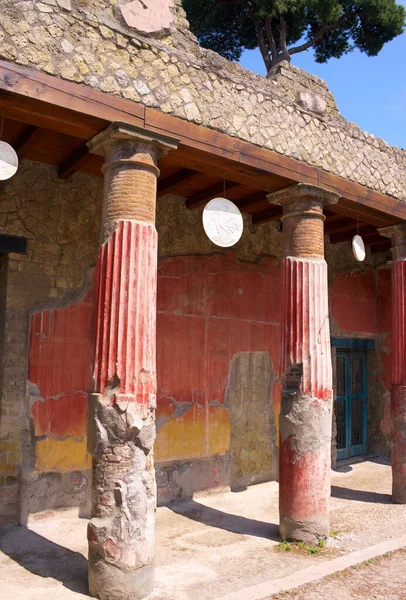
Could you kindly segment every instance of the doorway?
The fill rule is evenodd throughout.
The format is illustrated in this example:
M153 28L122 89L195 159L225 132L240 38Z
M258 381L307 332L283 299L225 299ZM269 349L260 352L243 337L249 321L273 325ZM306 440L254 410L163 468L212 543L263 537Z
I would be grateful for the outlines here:
M336 350L336 387L335 410L337 433L336 442L337 460L345 459L365 454L367 450L367 356L365 350Z

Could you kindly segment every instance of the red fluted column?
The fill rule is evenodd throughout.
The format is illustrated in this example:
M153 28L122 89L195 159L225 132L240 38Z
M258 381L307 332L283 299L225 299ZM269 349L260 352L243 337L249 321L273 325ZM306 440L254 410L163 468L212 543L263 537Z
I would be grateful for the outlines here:
M332 371L329 324L327 266L324 258L324 224L323 205L338 201L339 196L315 186L299 184L267 196L271 202L281 204L284 210L283 221L282 302L281 333L282 342L281 363L283 384L280 419L280 463L279 482L280 536L285 539L290 538L313 543L329 535L329 512L331 457L332 401Z
M153 452L155 433L156 383L155 344L157 257L157 234L155 228L156 189L159 172L157 165L160 155L176 148L176 141L126 124L114 123L88 143L90 151L105 156L103 209L100 247L95 278L95 297L96 315L93 370L94 390L89 401L88 444L93 458L92 517L88 529L89 555L89 589L91 594L103 600L138 600L150 594L154 584L155 524L156 492Z
M393 260L392 269L392 349L391 353L392 367L391 408L392 422L392 474L393 478L392 493L393 502L402 504L406 504L406 222L392 227L381 229L380 232L392 238L392 256Z

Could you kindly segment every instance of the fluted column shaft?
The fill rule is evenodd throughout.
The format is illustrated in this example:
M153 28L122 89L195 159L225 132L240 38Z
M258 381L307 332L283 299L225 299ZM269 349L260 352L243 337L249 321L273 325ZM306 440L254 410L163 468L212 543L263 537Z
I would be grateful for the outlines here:
M89 553L89 589L91 594L103 600L138 600L148 595L154 586L155 523L156 491L153 457L153 445L155 437L156 377L155 327L156 319L157 239L155 227L155 213L158 159L163 153L176 147L175 140L116 122L89 142L90 151L105 155L103 209L101 231L101 243L95 275L95 305L96 309L93 370L94 390L90 396L88 433L89 449L93 456L92 517L88 529Z
M282 204L284 210L283 221L283 234L284 254L282 265L281 367L283 384L280 419L280 461L279 484L280 533L283 538L291 538L311 543L329 536L329 503L331 479L332 370L329 323L327 265L324 259L324 225L323 204L337 202L339 196L313 186L299 184L268 196L270 201Z
M392 333L391 337L392 341L391 357L392 361L391 412L392 420L392 450L391 454L392 464L392 498L394 503L406 504L406 222L392 227L381 229L381 233L392 238Z

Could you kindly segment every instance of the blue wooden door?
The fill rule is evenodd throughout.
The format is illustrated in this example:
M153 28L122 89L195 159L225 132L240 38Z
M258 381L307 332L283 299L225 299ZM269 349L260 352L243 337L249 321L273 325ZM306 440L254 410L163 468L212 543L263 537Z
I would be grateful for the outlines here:
M337 432L336 443L338 460L365 454L367 450L367 386L366 353L362 351L336 351L336 388L335 409Z

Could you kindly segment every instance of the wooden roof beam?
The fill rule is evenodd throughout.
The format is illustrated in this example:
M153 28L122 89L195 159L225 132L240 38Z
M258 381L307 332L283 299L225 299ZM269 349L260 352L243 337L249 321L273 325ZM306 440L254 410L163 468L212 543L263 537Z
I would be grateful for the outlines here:
M355 226L350 229L332 234L329 234L329 240L331 244L334 244L353 239L351 238L358 233L362 236L369 234L376 234L376 227L373 225L364 225L359 227Z
M186 183L193 179L198 175L201 175L201 173L191 169L184 168L176 172L162 180L160 178L158 181L158 189L157 196L160 197L166 194L175 193L177 188L182 184Z
M241 184L233 182L227 181L213 185L208 188L189 197L186 202L186 207L190 209L196 208L205 204L212 199L220 195L224 195L224 188L226 193L235 188L240 186Z
M354 208L345 204L342 198L337 204L329 206L332 212L338 213L345 217L350 217L357 221L361 221L365 224L375 225L377 228L396 223L397 219L389 215L374 212L374 210L363 207L358 207Z
M86 143L83 143L63 161L59 168L58 176L62 179L67 179L75 172L81 169L81 168L85 163L89 154L89 151Z
M236 171L241 183L251 186L256 181L254 185L268 190L267 182L275 176L292 182L311 183L340 194L343 199L336 205L338 213L343 206L347 208L347 215L378 226L383 226L406 220L406 204L399 200L300 161L254 145L201 125L197 125L125 99L98 91L86 86L71 82L19 65L0 60L0 107L7 109L6 118L88 140L111 122L122 121L175 137L180 140L179 151L183 148L186 154L194 153L205 166L210 168L215 164L223 174L228 165ZM258 183L260 177L264 183ZM251 179L246 184L244 179ZM365 210L365 217L360 213Z
M259 224L274 220L275 221L279 221L283 211L282 207L274 205L265 211L264 211L253 216L252 221L253 224Z
M391 242L390 240L386 240L378 243L371 246L371 251L374 255L375 254L382 252L388 252L391 248Z
M266 196L267 192L263 191L248 196L240 200L236 200L237 205L240 210L245 211L256 204L267 201Z
M22 134L19 138L13 145L13 147L17 154L20 160L28 155L33 148L41 141L46 133L46 130L42 129L38 127L29 125Z
M383 243L388 241L388 239L383 237L377 232L373 233L372 233L365 235L363 235L362 238L365 244L366 245L370 246Z
M356 221L352 218L342 218L333 222L326 221L324 228L324 234L332 234L339 233L345 231L350 230L357 227Z

